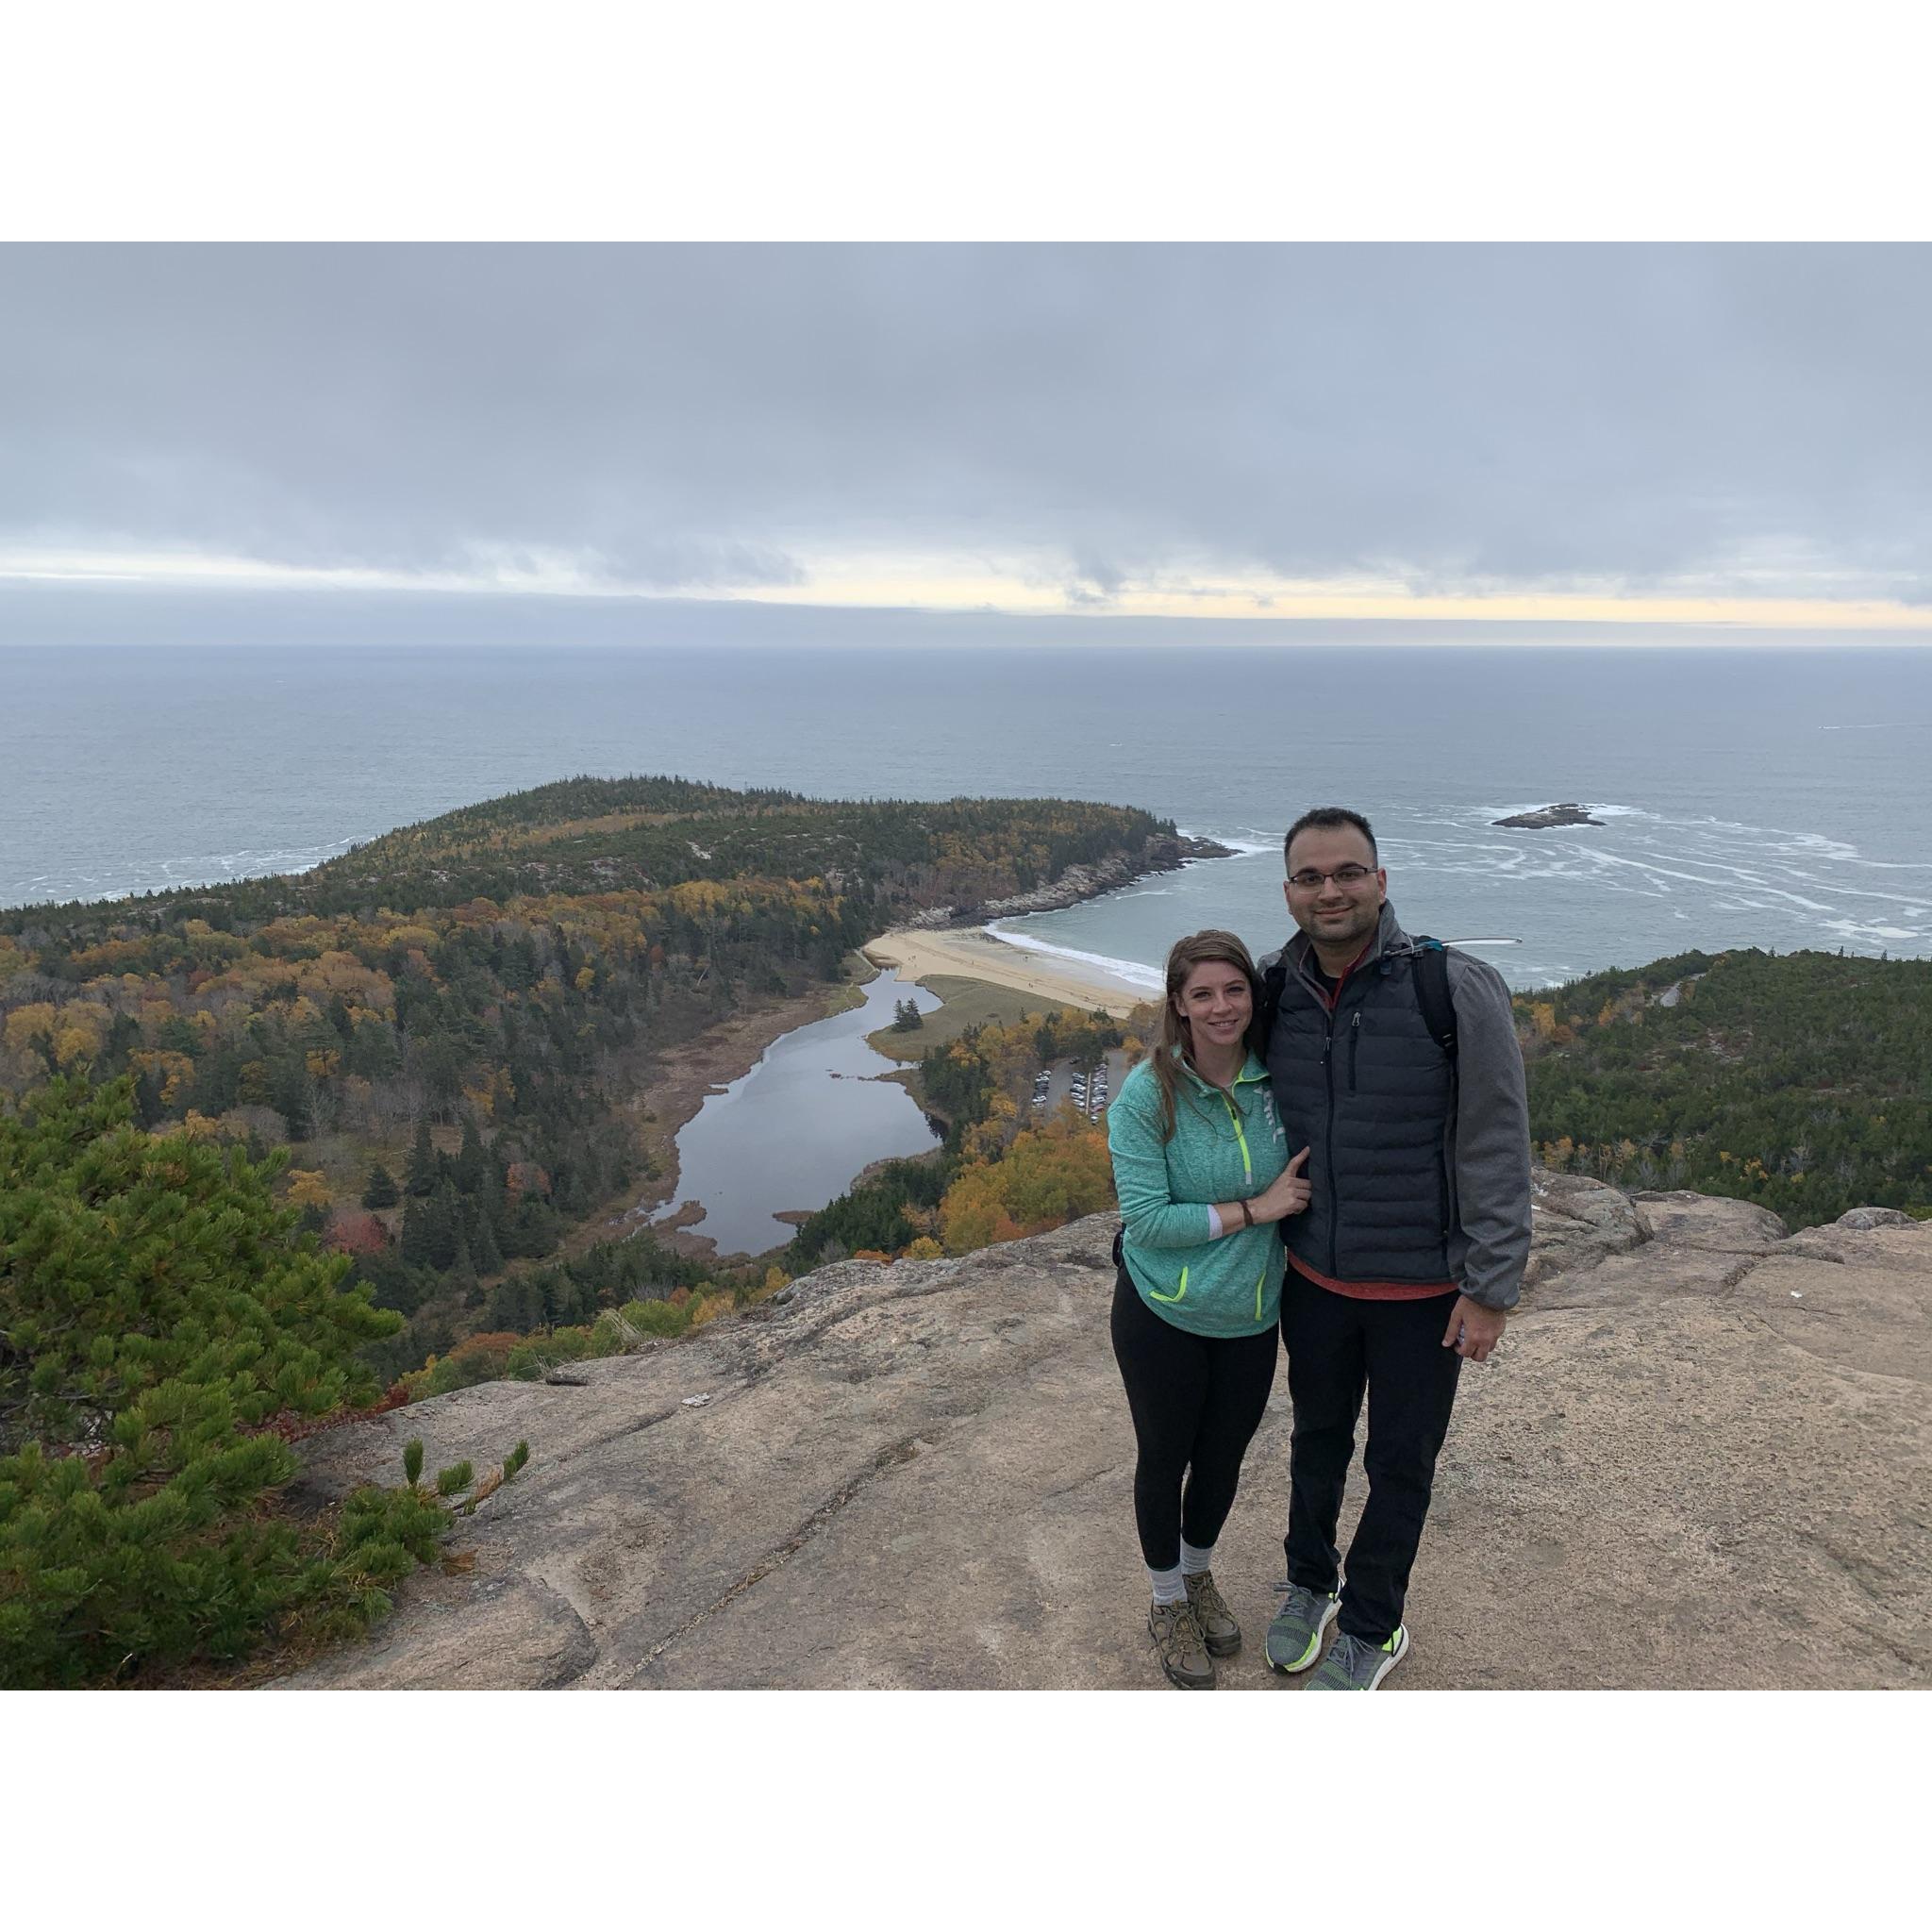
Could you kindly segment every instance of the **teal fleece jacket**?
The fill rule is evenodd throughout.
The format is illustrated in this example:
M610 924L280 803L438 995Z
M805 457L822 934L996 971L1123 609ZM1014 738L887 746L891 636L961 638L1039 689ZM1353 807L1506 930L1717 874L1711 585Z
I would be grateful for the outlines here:
M1278 1177L1291 1158L1263 1064L1251 1055L1229 1093L1218 1090L1183 1063L1174 1138L1162 1143L1158 1085L1144 1060L1128 1074L1108 1112L1108 1143L1124 1228L1123 1253L1129 1276L1144 1303L1162 1319L1191 1333L1217 1338L1255 1335L1273 1325L1278 1315L1284 1248L1272 1223L1209 1239L1208 1207L1254 1196Z

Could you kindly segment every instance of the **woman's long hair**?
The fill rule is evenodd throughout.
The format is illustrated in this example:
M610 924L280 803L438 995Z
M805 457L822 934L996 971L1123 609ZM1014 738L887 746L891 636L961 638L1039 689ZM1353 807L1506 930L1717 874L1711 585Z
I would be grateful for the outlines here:
M1179 1016L1176 1003L1181 990L1194 967L1207 962L1228 964L1241 972L1249 983L1254 1013L1243 1043L1250 1052L1259 1049L1258 1032L1262 1019L1263 988L1248 949L1238 936L1223 929L1207 929L1177 940L1167 957L1160 1035L1148 1058L1159 1091L1162 1141L1171 1141L1175 1130L1177 1099L1180 1089L1180 1058L1192 1063L1191 1025Z

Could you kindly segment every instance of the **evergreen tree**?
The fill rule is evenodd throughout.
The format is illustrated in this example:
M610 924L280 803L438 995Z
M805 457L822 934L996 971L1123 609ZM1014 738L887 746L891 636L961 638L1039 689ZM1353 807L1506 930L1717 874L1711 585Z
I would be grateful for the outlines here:
M142 1127L153 1128L163 1119L164 1108L161 1097L162 1081L158 1073L152 1066L142 1070L134 1085L132 1104L135 1117Z
M476 1272L482 1275L494 1275L502 1272L504 1259L490 1215L480 1211L477 1217L474 1254Z
M456 1187L466 1196L474 1195L481 1184L487 1163L485 1152L474 1117L465 1114L461 1147L455 1164Z
M384 1164L378 1161L373 1163L360 1199L363 1207L374 1210L394 1207L400 1197L397 1184Z
M344 1063L348 1072L371 1079L386 1078L396 1073L401 1065L401 1057L391 1027L382 1020L366 1018L355 1026L345 1049Z
M452 1182L447 1176L439 1181L428 1204L425 1260L431 1267L448 1269L455 1260L462 1234L460 1205Z
M370 1305L366 1289L343 1290L348 1258L319 1255L270 1192L285 1155L258 1166L233 1150L177 1137L153 1141L134 1124L130 1080L97 1089L75 1077L56 1079L0 1123L0 1687L85 1682L152 1658L238 1655L277 1612L325 1588L328 1577L300 1555L291 1531L262 1517L258 1500L293 1473L294 1457L275 1435L243 1433L284 1408L310 1415L374 1399L377 1390L354 1352L401 1324Z
M409 1195L418 1197L426 1196L435 1185L439 1170L438 1157L431 1139L427 1113L418 1116L415 1136L406 1167L403 1190Z
M313 1083L300 1051L292 1050L276 1058L270 1067L270 1103L284 1117L291 1140L299 1142L308 1138L312 1128L311 1108Z
M413 1269L428 1266L433 1244L432 1225L436 1218L436 1208L432 1198L410 1197L405 1200L398 1241L398 1251L402 1259Z

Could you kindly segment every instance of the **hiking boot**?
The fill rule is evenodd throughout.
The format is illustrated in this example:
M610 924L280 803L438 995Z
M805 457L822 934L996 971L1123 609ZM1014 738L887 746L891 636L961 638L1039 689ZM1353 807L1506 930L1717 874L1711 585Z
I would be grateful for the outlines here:
M1306 1687L1311 1690L1373 1690L1406 1655L1410 1642L1405 1626L1401 1626L1379 1647L1344 1632L1339 1634L1325 1659Z
M1268 1662L1278 1672L1289 1675L1306 1670L1315 1662L1325 1629L1339 1612L1339 1597L1335 1592L1323 1593L1302 1585L1283 1584L1284 1593L1281 1603L1268 1628L1265 1646Z
M1183 1601L1171 1604L1154 1603L1149 1611L1149 1628L1159 1653L1162 1667L1170 1681L1179 1688L1190 1690L1215 1689L1216 1676L1213 1662L1191 1602Z
M1189 1602L1204 1638L1208 1651L1214 1658L1234 1656L1241 1648L1241 1633L1208 1571L1184 1576Z

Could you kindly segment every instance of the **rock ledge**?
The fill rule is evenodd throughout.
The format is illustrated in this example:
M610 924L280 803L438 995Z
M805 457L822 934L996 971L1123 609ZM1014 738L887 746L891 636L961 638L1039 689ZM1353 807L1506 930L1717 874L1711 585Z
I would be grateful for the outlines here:
M421 1434L432 1467L466 1457L483 1464L526 1436L532 1464L458 1533L475 1563L461 1576L424 1572L375 1636L284 1681L301 1687L1163 1687L1144 1630L1145 1586L1131 1523L1132 1436L1108 1338L1112 1217L1101 1217L956 1261L835 1264L799 1280L783 1298L687 1341L575 1368L568 1382L487 1384L310 1439L304 1479L319 1496L397 1475L403 1441ZM1389 1688L1871 1687L1924 1683L1932 1667L1932 1555L1922 1524L1932 1471L1925 1384L1932 1379L1932 1227L1865 1208L1793 1238L1748 1205L1674 1194L1630 1196L1576 1176L1540 1173L1532 1281L1492 1368L1467 1372L1409 1600L1413 1655ZM1249 1641L1222 1669L1223 1687L1295 1693L1267 1670L1259 1643L1279 1573L1290 1413L1284 1376L1252 1450L1216 1573Z

